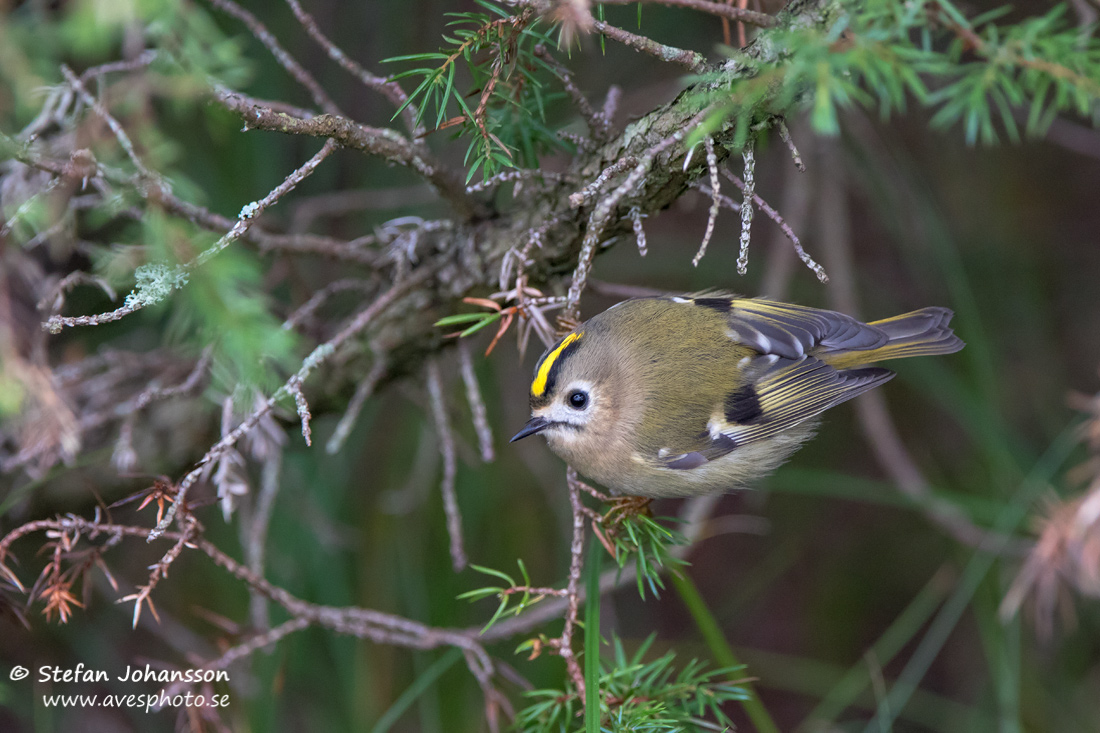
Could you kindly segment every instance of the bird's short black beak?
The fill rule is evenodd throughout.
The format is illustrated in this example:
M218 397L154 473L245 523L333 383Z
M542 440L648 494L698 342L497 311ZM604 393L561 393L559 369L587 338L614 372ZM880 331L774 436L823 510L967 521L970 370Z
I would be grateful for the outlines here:
M521 439L540 432L546 429L551 425L550 421L545 418L536 416L531 418L516 435L511 438L509 442L514 442Z

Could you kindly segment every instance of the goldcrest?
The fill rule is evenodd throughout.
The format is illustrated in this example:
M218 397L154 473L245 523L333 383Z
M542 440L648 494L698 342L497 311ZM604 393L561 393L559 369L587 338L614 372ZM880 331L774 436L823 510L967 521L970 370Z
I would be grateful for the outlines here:
M954 353L965 345L948 326L953 313L945 308L931 307L866 324L841 313L761 299L709 294L696 296L643 298L625 301L586 321L540 357L530 389L532 417L511 441L542 433L552 450L582 474L617 493L653 497L690 496L741 488L776 469L813 433L822 412L890 380L895 372L867 364L902 357Z

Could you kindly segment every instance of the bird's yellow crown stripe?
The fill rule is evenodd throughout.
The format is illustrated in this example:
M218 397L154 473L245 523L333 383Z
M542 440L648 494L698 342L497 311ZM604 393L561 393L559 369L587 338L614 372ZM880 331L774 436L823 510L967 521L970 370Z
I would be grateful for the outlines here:
M545 391L550 371L554 364L568 346L581 338L584 332L573 333L564 338L560 344L552 351L547 355L539 367L534 380L531 386L531 393L536 397L541 397Z

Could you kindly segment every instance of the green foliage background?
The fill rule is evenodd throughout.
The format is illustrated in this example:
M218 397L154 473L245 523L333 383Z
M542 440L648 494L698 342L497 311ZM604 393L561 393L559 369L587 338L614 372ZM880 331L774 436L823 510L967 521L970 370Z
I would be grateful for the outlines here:
M1064 472L1083 457L1064 448L1075 418L1064 402L1067 391L1096 392L1099 360L1100 138L1081 116L1062 122L1022 101L1054 92L1029 79L981 89L1000 101L971 109L947 90L980 88L981 74L937 77L917 40L909 57L867 59L857 47L827 60L874 70L849 78L829 72L830 99L885 99L889 118L822 102L808 112L815 126L837 136L816 138L805 120L791 122L807 160L808 211L798 232L812 254L828 219L840 216L824 191L841 188L864 317L883 317L928 304L950 306L967 349L954 357L907 361L884 392L903 438L940 497L955 504L975 523L1022 536L1043 498L1077 491ZM1076 623L1041 641L1024 617L1001 623L996 610L1019 564L957 543L894 489L872 457L847 406L829 413L819 437L757 490L723 497L717 514L761 516L767 532L718 534L690 553L688 574L783 731L820 716L838 721L832 730L862 730L876 714L896 731L1100 731L1100 617L1094 600L1076 600ZM452 573L438 485L439 467L432 423L414 389L389 389L369 403L342 453L302 446L292 419L268 550L268 579L310 602L378 608L439 626L480 626L493 613L492 599L471 603L457 597L486 583L474 570ZM481 693L454 651L411 652L311 629L288 638L235 673L227 722L235 730L355 730L476 731L484 729ZM161 419L155 438L169 444L143 471L178 475L194 448L217 440L218 397L243 380L271 389L273 374L304 353L274 317L338 274L332 263L300 257L290 275L271 276L271 258L243 246L221 255L170 303L117 324L67 335L55 346L90 353L104 343L137 349L178 342L198 351L217 336L215 381L205 408ZM116 57L132 24L190 29L182 54L193 67L260 98L310 103L241 25L201 4L141 0L117 5L80 1L0 5L0 129L11 135L34 118L63 61L78 70ZM482 466L464 449L457 487L470 557L478 564L510 571L520 557L536 585L560 583L569 567L569 513L561 464L540 443L503 444L526 417L526 385L536 352L520 359L507 341L477 366L497 439L497 462ZM217 627L196 606L239 624L249 616L247 592L197 554L184 556L157 590L160 625L145 617L137 630L102 582L68 626L51 625L32 611L32 631L0 620L0 656L6 664L88 666L116 671L135 660L209 658L241 629ZM165 74L167 84L139 137L149 165L171 179L177 191L231 218L315 150L315 142L263 132L239 133L240 122L205 102L183 77ZM671 291L723 288L759 294L778 247L771 222L757 218L748 277L736 276L737 217L723 214L703 267L689 265L704 228L709 200L693 192L647 223L648 257L624 240L596 261L595 278ZM315 3L309 9L338 45L381 74L381 59L437 50L450 11L473 6L433 0ZM725 664L673 589L643 600L630 584L603 599L600 629L621 639L623 662L642 648L650 661L673 649L678 659ZM90 516L99 494L109 504L149 482L110 480L101 468L106 456L85 456L78 466L29 485L6 476L0 486L0 529L65 511ZM619 123L675 96L682 71L613 44L587 39L567 59L582 89L598 101L611 83L626 91ZM57 686L15 684L0 673L0 728L7 730L170 730L178 723L170 714L48 710L33 701ZM356 119L386 126L393 112L324 58L281 4L250 2L249 6ZM300 194L417 185L414 175L346 151L302 186ZM646 6L641 29L672 45L709 51L722 39L719 22L703 14ZM176 223L146 221L115 239L140 239L181 260L201 249L209 238ZM758 150L757 192L779 208L794 178L787 150L775 141ZM348 238L400 215L440 216L444 205L429 200L333 221L333 234ZM540 689L561 689L562 660L511 655L518 639L491 648ZM135 542L111 567L124 585L137 583L161 551ZM132 280L133 252L105 247L94 259L98 271L124 290ZM314 401L314 445L324 446L349 395L331 394ZM786 297L799 303L829 307L829 287L796 268ZM503 165L501 158L436 133L431 144L450 160ZM202 516L211 539L239 557L238 525L209 507ZM555 87L543 100L547 133L571 120L572 111ZM636 9L608 7L608 21L634 30ZM105 298L74 297L69 312L103 311ZM557 153L541 138L529 142L552 167ZM583 303L589 315L614 302L590 293ZM1015 24L1038 11L1021 7L997 20ZM725 711L749 731L742 709L731 702ZM475 441L466 419L455 417L468 444ZM664 501L656 513L673 515L680 505ZM1097 59L1089 57L1086 72L1096 84ZM994 135L1015 144L984 148ZM1049 139L1026 139L1029 124ZM975 1L970 17L995 5Z

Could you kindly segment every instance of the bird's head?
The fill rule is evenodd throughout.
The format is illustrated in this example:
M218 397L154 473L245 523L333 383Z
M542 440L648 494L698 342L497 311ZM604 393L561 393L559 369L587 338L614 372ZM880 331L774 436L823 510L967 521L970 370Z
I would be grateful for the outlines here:
M545 434L552 448L564 454L606 438L617 423L621 402L615 378L621 367L600 341L597 334L580 330L569 334L548 350L537 363L530 391L532 417L511 441L539 433Z

